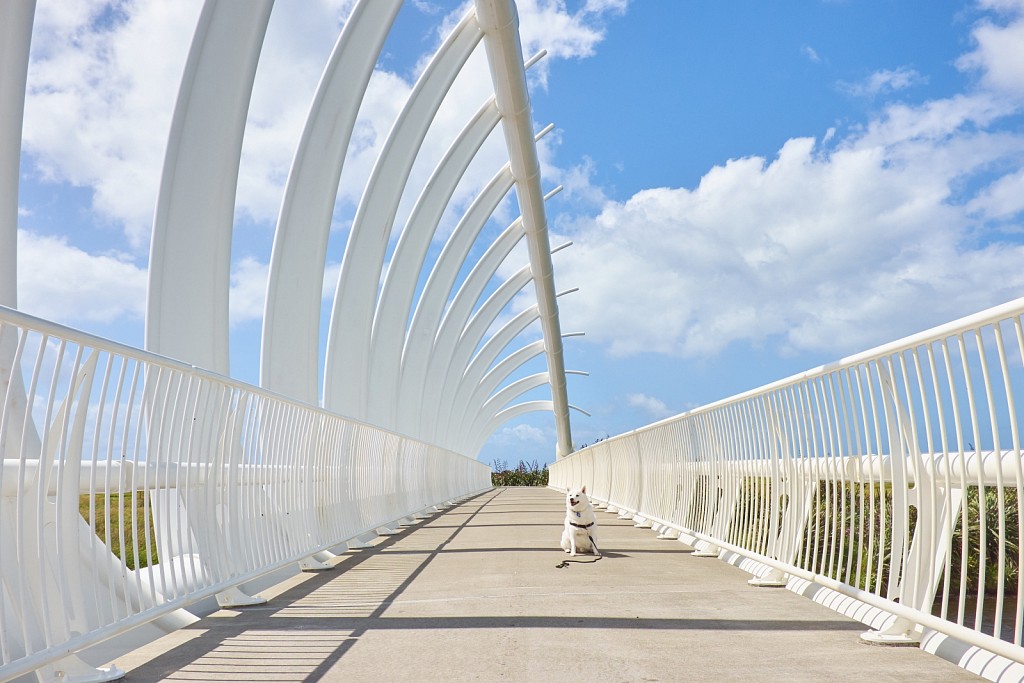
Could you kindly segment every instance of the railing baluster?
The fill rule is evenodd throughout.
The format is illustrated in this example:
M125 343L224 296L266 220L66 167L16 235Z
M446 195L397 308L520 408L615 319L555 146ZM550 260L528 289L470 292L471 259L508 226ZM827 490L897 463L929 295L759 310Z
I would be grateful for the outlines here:
M1024 299L689 412L583 450L551 465L551 479L556 488L580 462L597 471L609 466L612 500L623 483L643 479L644 490L637 516L664 520L682 536L760 560L779 576L785 572L817 582L891 614L890 625L872 639L914 641L926 626L1015 661L1024 661L1024 578L1018 569L1024 562L1022 543L1024 476L1017 397L1024 386Z

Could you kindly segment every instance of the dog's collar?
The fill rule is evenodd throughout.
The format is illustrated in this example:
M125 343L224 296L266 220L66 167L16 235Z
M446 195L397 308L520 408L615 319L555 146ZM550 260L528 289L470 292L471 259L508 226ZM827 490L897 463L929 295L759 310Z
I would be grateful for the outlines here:
M585 529L594 526L594 522L592 522L588 524L579 524L572 522L570 522L571 525L575 527Z

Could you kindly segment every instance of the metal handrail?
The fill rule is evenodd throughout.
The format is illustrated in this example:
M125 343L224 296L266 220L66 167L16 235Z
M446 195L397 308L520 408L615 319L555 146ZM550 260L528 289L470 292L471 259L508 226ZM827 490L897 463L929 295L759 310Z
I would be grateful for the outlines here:
M455 499L490 486L488 466L457 453L349 419L195 367L0 307L0 614L0 681L48 666L60 668L72 654L213 595L238 597L237 586L253 579Z
M759 561L774 583L785 583L785 574L822 585L888 612L890 620L868 640L919 642L926 627L1012 660L1024 663L1024 589L1021 497L1024 492L1024 463L1020 435L1023 418L1019 398L1024 391L1024 299L1017 300L658 422L583 449L551 466L551 485L562 490L586 484L595 499L624 514L689 541L712 554L725 549Z

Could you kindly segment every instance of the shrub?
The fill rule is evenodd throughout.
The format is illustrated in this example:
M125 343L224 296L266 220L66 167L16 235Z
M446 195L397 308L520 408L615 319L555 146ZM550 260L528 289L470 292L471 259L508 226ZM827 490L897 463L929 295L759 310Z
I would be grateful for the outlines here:
M492 465L492 486L498 487L517 486L548 486L548 469L546 464L541 468L536 460L529 464L521 460L515 469L509 469L506 461L496 459Z

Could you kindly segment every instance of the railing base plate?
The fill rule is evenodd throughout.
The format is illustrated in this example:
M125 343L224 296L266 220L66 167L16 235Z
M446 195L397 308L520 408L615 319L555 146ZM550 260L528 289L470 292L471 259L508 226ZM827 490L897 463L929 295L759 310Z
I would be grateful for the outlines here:
M861 634L860 638L867 643L875 645L894 647L917 647L920 643L920 639L910 634L887 634L876 631L868 631Z
M259 605L267 603L267 599L257 596L250 596L244 593L236 587L232 587L227 590L217 594L216 598L218 605L222 608L230 608Z

